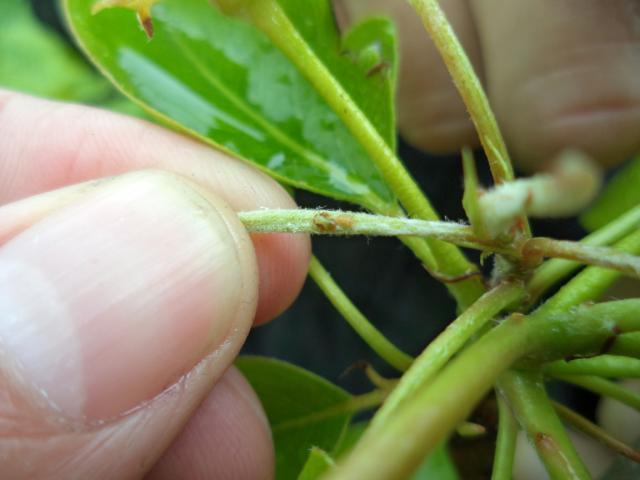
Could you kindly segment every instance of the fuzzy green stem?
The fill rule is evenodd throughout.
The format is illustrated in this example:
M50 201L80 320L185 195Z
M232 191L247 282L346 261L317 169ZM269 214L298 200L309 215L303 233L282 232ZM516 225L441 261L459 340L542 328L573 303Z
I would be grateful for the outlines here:
M539 308L535 313L542 316L553 312L564 311L575 305L599 298L610 285L620 276L619 272L598 267L588 267L574 277L571 281L566 284L550 299ZM617 250L633 254L640 254L640 229L625 237L614 245Z
M357 333L378 355L399 371L404 371L410 366L413 360L411 356L403 352L390 342L380 331L376 329L347 297L316 257L312 257L309 269L309 274L334 306Z
M581 375L577 376L565 375L554 375L554 378L571 383L598 394L602 396L606 396L612 398L633 408L640 412L640 394L623 387L615 382L594 376L587 376Z
M410 236L432 238L472 248L507 254L514 254L514 250L491 242L484 242L475 236L472 229L468 226L453 222L433 221L386 216L355 212L334 210L300 209L266 209L237 213L240 219L249 232L267 233L272 232L295 233L306 233L324 235Z
M386 423L390 415L397 410L421 388L429 382L460 349L493 318L504 309L522 299L524 294L522 284L518 282L505 282L486 293L454 321L434 340L427 347L416 359L411 367L402 377L398 385L392 392L381 409L376 414L371 422L372 428Z
M552 479L591 479L590 475L572 444L547 395L541 375L535 372L519 372L509 371L502 376L499 384L520 424L527 434L529 440L536 450L548 473Z
M576 412L557 402L552 402L554 408L560 417L585 434L600 442L617 453L622 455L635 462L640 463L640 453L628 445L612 436L603 429Z
M578 269L581 265L576 262L565 260L554 259L546 262L539 267L534 273L527 287L530 297L530 302L533 303L551 287L562 279ZM638 206L618 218L597 231L585 237L581 242L586 245L593 246L606 246L618 241L640 227L640 206Z
M546 374L554 376L561 375L594 375L607 378L640 378L640 359L610 355L600 355L593 358L580 358L569 361L562 360L548 364L544 370Z
M499 419L496 447L492 472L492 480L511 480L513 476L513 466L515 454L518 429L518 425L516 420L505 400L500 392L497 396Z
M440 52L452 78L461 95L478 132L480 140L486 153L494 180L497 185L514 179L514 175L507 149L497 122L490 106L489 101L469 59L440 6L437 0L408 0L420 16L425 27Z
M622 273L635 277L640 277L640 257L616 250L612 248L604 247L591 246L576 242L557 240L549 238L537 237L529 240L524 243L522 250L522 255L526 258L530 256L562 258L576 261L581 263L598 266L609 269L616 270Z
M242 13L249 16L252 22L266 34L272 41L298 68L341 119L353 135L369 155L382 177L411 217L427 220L438 220L438 216L430 203L402 163L369 120L338 81L331 73L296 29L276 0L255 0L250 2L242 2ZM404 241L437 277L459 277L476 268L465 257L457 247L437 240ZM452 283L446 285L460 306L465 308L482 294L482 286L478 278L470 277L458 282ZM390 214L386 211L377 213ZM418 244L421 248L415 249Z

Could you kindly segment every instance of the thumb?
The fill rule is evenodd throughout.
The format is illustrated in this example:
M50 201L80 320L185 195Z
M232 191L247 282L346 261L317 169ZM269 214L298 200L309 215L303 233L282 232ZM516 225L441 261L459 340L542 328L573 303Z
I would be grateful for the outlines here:
M183 178L158 171L126 175L100 184L70 202L65 202L0 246L0 471L9 478L98 478L97 471L115 479L139 476L142 464L149 468L167 447L216 381L233 361L252 323L257 297L256 263L250 240L232 211L221 201ZM22 201L22 211L28 211L29 200ZM184 376L197 365L196 374Z

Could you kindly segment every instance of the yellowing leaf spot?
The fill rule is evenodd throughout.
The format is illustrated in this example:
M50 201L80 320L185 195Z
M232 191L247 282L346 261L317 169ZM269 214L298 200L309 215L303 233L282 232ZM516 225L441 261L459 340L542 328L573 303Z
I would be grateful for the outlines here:
M92 13L94 15L103 10L113 8L126 8L136 12L139 21L148 38L152 38L154 32L153 28L153 24L151 16L151 10L154 4L160 0L99 0L92 6Z

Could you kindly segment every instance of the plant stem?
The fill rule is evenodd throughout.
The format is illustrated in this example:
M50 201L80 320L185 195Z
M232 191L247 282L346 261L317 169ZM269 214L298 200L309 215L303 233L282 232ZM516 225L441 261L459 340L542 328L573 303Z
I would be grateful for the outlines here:
M607 378L640 378L640 359L619 356L607 355L601 355L591 358L579 358L568 362L563 360L551 363L544 368L546 374L554 376L561 375L595 375Z
M533 303L553 285L580 267L579 263L571 261L554 259L543 263L534 273L528 284L527 288L530 296L530 302ZM640 207L639 205L597 231L585 237L580 243L591 246L605 246L617 241L628 235L634 230L640 227Z
M472 229L468 226L453 222L433 221L376 215L357 212L334 210L304 209L265 209L237 213L239 217L249 232L267 233L271 232L304 233L332 235L400 236L405 235L434 238L448 242L469 245L479 249L489 249L495 252L493 244L480 244L481 240L476 238ZM496 245L496 249L513 254L513 250L509 250Z
M349 324L368 345L382 358L388 363L400 371L405 371L411 364L413 360L411 356L403 352L390 342L380 331L376 329L348 298L314 255L310 261L309 271L310 275L333 305L341 314Z
M604 269L600 267L588 267L581 272L565 285L550 299L539 308L535 313L542 316L555 312L564 311L575 305L592 300L597 299L621 274L615 271ZM617 250L634 254L640 254L640 229L625 237L614 245Z
M640 412L640 394L625 388L615 382L598 377L581 375L577 376L565 375L554 375L554 378L576 385L596 393L602 396L610 397L619 401L635 409Z
M559 415L573 426L587 435L599 441L614 451L624 456L637 463L640 463L640 453L628 445L612 436L603 429L576 412L557 402L552 402L554 408Z
M573 446L546 393L541 374L534 372L519 372L509 371L502 376L499 383L501 389L505 394L509 403L531 443L535 448L549 475L553 479L591 479L590 475Z
M529 256L562 258L572 260L586 264L600 266L604 268L615 270L636 277L640 277L640 257L606 247L589 246L576 242L557 240L549 238L537 237L529 240L525 242L522 248L522 254L525 258Z
M530 315L530 322L538 327L535 336L539 349L536 353L529 356L522 364L528 363L535 366L541 363L578 355L593 357L599 355L593 359L602 358L601 354L606 352L613 341L621 334L640 330L640 317L637 313L640 309L640 299L627 299L596 304L586 304L572 307L568 311L541 315L538 311ZM585 359L571 360L570 365L581 361Z
M340 118L369 155L382 177L411 217L427 220L438 220L437 214L405 167L348 93L326 67L292 24L276 0L254 0L246 5L253 23L264 32L281 51L293 62ZM437 277L460 277L476 267L468 261L457 247L437 240L404 241ZM446 285L458 303L463 309L481 294L482 286L477 278L467 278L459 282ZM416 250L417 244L421 244L422 248ZM386 211L377 213L390 214Z
M414 393L384 424L374 428L370 426L352 452L328 474L327 478L333 480L349 480L353 479L384 480L391 478L406 478L414 471L428 453L434 448L459 424L464 421L477 403L487 392L498 376L514 361L527 350L529 330L520 318L511 317L482 337L451 362L432 382Z
M382 407L378 410L371 423L372 428L386 423L389 416L399 409L404 402L414 396L418 390L426 385L462 347L492 319L501 311L523 298L524 292L521 282L504 282L485 294L455 320L434 340L427 347L415 360L413 364L400 380L398 385L389 396Z
M522 356L538 363L572 354L582 354L591 352L605 341L619 326L626 329L639 328L640 319L625 318L640 301L627 300L589 307L583 305L568 312L533 318L518 314L512 315L481 337L448 363L438 375L418 388L382 422L374 420L352 453L327 477L333 480L359 478L375 479L402 478L408 476L427 454L460 423L465 420L473 408L492 386L500 375ZM550 443L543 441L539 447L559 450ZM606 310L612 312L612 316L605 315ZM569 465L574 465L570 458Z
M488 158L491 171L496 185L513 180L514 175L506 146L487 97L470 61L444 13L436 0L408 0L420 16L425 27L439 51L454 82L460 93L478 132L480 140Z
M511 480L513 476L513 467L518 429L518 424L504 398L502 393L498 392L497 398L499 418L497 439L492 474L492 480Z

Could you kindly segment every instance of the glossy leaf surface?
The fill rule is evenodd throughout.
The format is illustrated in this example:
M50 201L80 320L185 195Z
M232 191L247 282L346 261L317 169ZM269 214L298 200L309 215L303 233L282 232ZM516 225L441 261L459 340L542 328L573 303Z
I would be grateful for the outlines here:
M300 0L277 0L291 22L326 67L340 83L389 145L395 150L396 135L394 102L397 71L396 33L394 24L385 18L374 18L356 25L341 39L337 28L330 2L326 0L305 0L305 8L300 8Z
M208 0L164 0L153 7L154 37L148 40L136 20L134 11L116 8L102 11L93 16L90 11L93 0L64 0L65 11L75 36L88 54L122 91L168 123L238 156L249 160L285 183L336 198L351 201L369 208L393 203L393 197L362 149L336 115L284 55L260 32L246 23L226 17L216 10Z
M352 397L346 392L314 374L291 364L270 358L245 356L238 359L236 365L243 373L258 395L266 412L272 430L276 454L276 472L278 480L297 479L306 462L312 447L316 447L328 452L334 449L346 428L351 417L345 408Z

